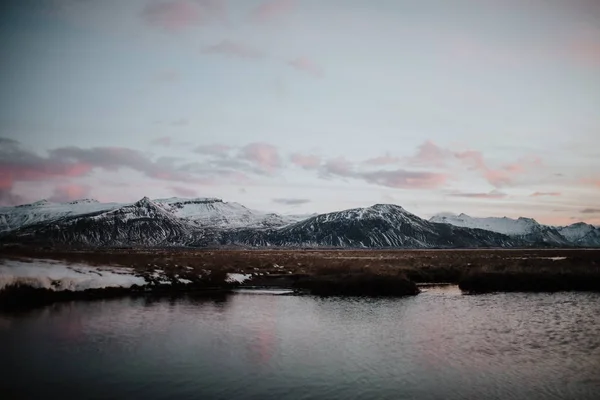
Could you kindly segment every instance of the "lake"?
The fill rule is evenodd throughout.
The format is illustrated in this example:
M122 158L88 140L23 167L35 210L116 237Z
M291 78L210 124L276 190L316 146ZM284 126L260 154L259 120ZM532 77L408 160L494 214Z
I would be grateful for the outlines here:
M337 298L259 294L247 291L216 299L198 298L127 298L87 302L61 303L18 314L0 314L0 398L165 399L577 399L600 399L600 294L585 293L461 295L455 287L428 289L418 296L395 299Z

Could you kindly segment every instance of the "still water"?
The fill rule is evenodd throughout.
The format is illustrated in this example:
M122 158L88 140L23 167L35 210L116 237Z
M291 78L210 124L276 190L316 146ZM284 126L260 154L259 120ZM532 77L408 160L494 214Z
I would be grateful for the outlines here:
M327 298L240 293L220 299L121 299L104 301L63 303L17 315L0 315L0 398L165 399L600 399L600 294L572 293L544 294L502 294L464 296L452 288L444 290L432 289L415 297L396 299Z

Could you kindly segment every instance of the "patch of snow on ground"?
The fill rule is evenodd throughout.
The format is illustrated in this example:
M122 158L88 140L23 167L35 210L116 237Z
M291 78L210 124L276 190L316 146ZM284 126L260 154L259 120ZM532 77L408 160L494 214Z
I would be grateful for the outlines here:
M66 290L77 291L113 287L130 287L134 285L146 285L145 278L134 276L134 269L118 268L115 272L108 268L93 267L81 264L73 264L67 265L53 260L37 260L30 262L11 260L1 260L0 265L0 290L12 285L24 285L36 288L43 288L58 291Z
M265 294L270 295L279 295L292 294L295 292L291 289L238 289L233 292L240 294L256 294L261 295Z
M231 273L227 274L226 282L233 283L237 282L238 283L242 283L248 280L252 277L252 274Z
M184 284L188 284L192 283L192 281L187 279L181 278L179 278L179 282Z

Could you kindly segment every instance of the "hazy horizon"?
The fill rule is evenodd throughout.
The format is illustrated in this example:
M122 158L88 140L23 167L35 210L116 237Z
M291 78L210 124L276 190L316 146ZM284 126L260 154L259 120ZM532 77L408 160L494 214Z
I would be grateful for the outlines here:
M394 203L423 218L443 212L476 216L531 217L544 224L565 225L581 221L600 225L600 3L590 0L452 0L411 1L223 0L27 0L4 2L0 16L0 82L3 88L0 111L0 205L26 204L43 198L60 202L92 197L102 202L133 202L141 198L214 197L256 209L287 214L321 213L382 203Z

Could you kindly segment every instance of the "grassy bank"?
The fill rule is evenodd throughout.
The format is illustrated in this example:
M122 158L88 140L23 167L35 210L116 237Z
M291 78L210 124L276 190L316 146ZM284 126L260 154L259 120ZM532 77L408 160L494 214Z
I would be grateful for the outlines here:
M428 283L445 282L458 284L462 290L472 293L483 293L497 291L534 291L587 290L600 291L600 250L394 250L209 250L187 249L105 249L78 251L63 249L17 249L3 249L2 259L23 259L27 258L57 260L66 263L80 263L90 265L124 267L132 268L136 274L153 283L151 291L160 292L227 290L233 286L223 281L228 273L252 274L252 279L244 284L256 286L292 288L319 295L399 296L419 293L414 283ZM159 269L173 279L173 284L161 286L152 273ZM184 278L193 283L189 285L178 285L175 278ZM94 297L96 293L89 293L87 297Z

